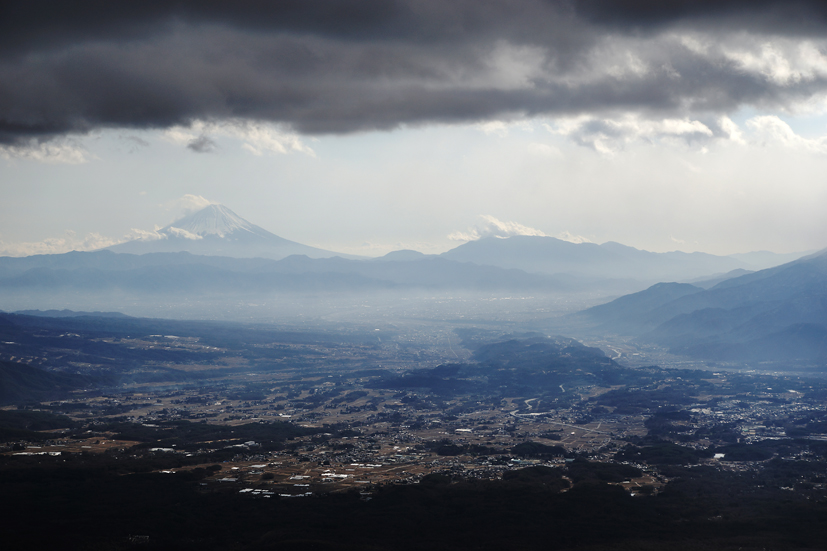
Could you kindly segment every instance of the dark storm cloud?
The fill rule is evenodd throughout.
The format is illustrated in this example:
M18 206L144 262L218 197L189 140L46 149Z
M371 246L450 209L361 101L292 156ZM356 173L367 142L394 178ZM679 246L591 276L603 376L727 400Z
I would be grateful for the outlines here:
M577 12L580 16L595 23L605 24L629 29L650 30L680 21L701 23L707 25L722 24L737 30L757 30L797 35L821 34L827 21L827 3L813 0L665 0L579 0L575 2Z
M262 1L95 2L73 3L42 0L4 4L0 11L0 142L11 143L106 127L162 128L195 120L250 119L284 123L304 133L335 133L394 128L402 124L466 122L513 115L560 115L613 110L633 110L681 116L691 113L725 112L744 104L783 106L824 91L827 83L819 72L786 81L768 77L766 71L745 69L715 43L736 30L747 36L745 48L758 49L760 41L748 39L772 31L784 37L819 37L823 35L826 9L818 2L724 1L713 2L482 0L450 2L421 0ZM682 32L702 32L712 46L701 50L660 34L671 29Z

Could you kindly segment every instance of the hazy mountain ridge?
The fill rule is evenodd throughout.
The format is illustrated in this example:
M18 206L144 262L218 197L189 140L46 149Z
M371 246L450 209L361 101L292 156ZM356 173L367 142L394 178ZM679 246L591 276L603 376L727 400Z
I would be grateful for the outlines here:
M80 311L75 311L67 309L59 310L36 310L25 310L13 312L19 315L33 316L51 318L80 318L84 317L107 318L128 318L132 317L119 312L108 312L94 311L90 312Z
M514 236L506 239L488 237L465 243L440 255L427 255L411 250L394 251L380 258L372 259L372 268L339 262L330 264L335 272L350 272L375 277L380 264L397 266L399 262L445 270L447 265L437 263L437 259L537 274L574 277L576 281L586 277L595 280L637 280L639 288L658 281L685 281L691 279L717 277L737 269L753 269L757 260L766 264L791 255L776 255L765 251L740 255L743 259L706 254L677 252L653 253L613 242L598 245L593 243L573 243L550 237L528 236ZM123 243L104 249L111 252L144 255L163 253L188 253L200 257L229 257L248 260L244 269L251 269L255 264L267 271L273 265L255 259L281 260L298 254L313 259L365 259L315 248L282 238L244 219L225 206L213 204L182 218L144 238ZM16 262L0 261L0 277L25 272L24 267L33 268L90 268L90 258L77 256L64 258L59 255L40 255ZM198 263L227 268L228 261L211 262L202 258L185 260L173 257L150 257L146 259L98 257L98 267L106 270L135 268L148 265ZM386 272L395 272L394 279L399 281L402 269L386 267ZM306 262L301 267L316 273L321 265L311 265ZM419 280L430 279L420 269ZM69 258L74 258L78 263L74 266Z
M73 270L42 268L35 268L15 277L0 280L0 289L32 289L106 291L111 290L155 294L176 293L181 294L212 293L253 293L273 291L311 291L315 290L342 291L364 288L379 289L393 287L393 283L364 277L357 274L324 272L312 273L257 273L223 268L203 263L152 265L123 270L110 270L77 268Z
M776 255L762 252L759 256L741 255L744 259L728 256L718 256L701 252L686 253L677 251L664 253L657 253L641 250L614 242L608 242L600 245L593 243L572 243L552 237L530 236L513 236L506 239L490 237L468 242L442 254L442 257L465 262L471 262L508 268L517 268L530 272L553 274L564 273L597 277L629 278L647 282L666 281L679 281L716 276L739 269L765 268L786 261L790 255ZM764 265L756 266L759 261Z
M661 308L685 296L701 292L704 289L685 283L658 283L642 291L621 297L610 302L590 308L567 317L568 322L581 326L591 326L595 332L602 332L626 334L637 334L656 327L671 317L668 313L663 314Z
M106 249L87 252L74 251L62 254L36 255L25 257L0 257L0 278L15 277L32 269L41 268L57 270L95 269L104 270L129 270L153 266L197 264L219 267L232 263L239 270L251 271L275 262L271 259L259 258L239 258L208 255L197 255L187 252L164 252L140 254L126 253L118 253Z
M740 268L739 269L733 270L724 274L714 275L711 277L704 277L690 280L685 282L704 289L709 289L724 281L752 273L755 271L753 270L748 270Z
M794 360L821 361L827 359L827 250L777 267L727 280L708 290L694 290L674 284L660 284L646 290L576 314L572 319L590 325L592 331L604 331L633 336L668 347L671 351L701 358L725 360Z
M629 281L526 273L521 270L459 262L436 256L422 255L420 259L375 261L352 260L338 257L317 259L297 254L280 260L201 256L185 253L153 253L144 255L120 254L109 251L81 252L20 258L0 257L0 289L120 289L160 293L170 291L191 292L211 290L216 292L330 290L362 290L396 288L460 289L475 290L503 289L517 291L541 290L559 292L578 291L604 286L613 292L633 290L639 283Z
M766 268L796 258L795 254L780 255L764 251L727 256L718 256L700 252L689 253L679 252L655 253L613 242L602 243L574 243L547 236L513 236L509 238L488 237L465 243L440 255L427 255L411 250L394 251L374 261L414 261L436 256L451 260L547 274L565 274L616 279L634 279L645 281L683 280L720 275L738 269ZM198 255L280 259L293 255L303 255L313 258L360 258L311 247L282 238L244 219L223 205L213 204L190 214L155 232L156 239L139 239L113 246L108 250L137 254L157 252L188 252Z

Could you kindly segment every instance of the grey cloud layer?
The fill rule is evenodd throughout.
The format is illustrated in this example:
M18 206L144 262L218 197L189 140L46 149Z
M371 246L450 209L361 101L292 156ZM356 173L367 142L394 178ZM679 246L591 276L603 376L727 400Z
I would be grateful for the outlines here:
M674 117L711 116L745 105L782 107L822 94L827 86L822 37L827 11L819 2L730 1L714 2L479 0L463 2L358 0L317 2L304 0L289 2L87 2L80 9L65 2L35 1L0 7L0 142L10 143L108 127L161 128L201 119L239 118L281 122L303 133L336 133L393 128L403 124L463 122L518 115L567 115L628 110ZM796 46L802 39L816 42L805 57ZM783 43L767 55L768 38Z

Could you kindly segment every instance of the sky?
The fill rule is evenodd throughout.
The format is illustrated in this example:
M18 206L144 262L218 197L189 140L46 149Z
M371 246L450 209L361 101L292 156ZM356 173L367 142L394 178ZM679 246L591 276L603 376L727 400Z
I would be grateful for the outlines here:
M547 235L574 241L617 242L652 251L684 250L726 254L762 250L784 253L827 248L827 8L822 2L757 0L584 0L435 0L137 1L72 3L32 0L3 2L0 15L0 255L18 256L94 249L141 236L207 204L220 202L251 222L287 239L336 251L373 256L404 248L435 254L481 236Z

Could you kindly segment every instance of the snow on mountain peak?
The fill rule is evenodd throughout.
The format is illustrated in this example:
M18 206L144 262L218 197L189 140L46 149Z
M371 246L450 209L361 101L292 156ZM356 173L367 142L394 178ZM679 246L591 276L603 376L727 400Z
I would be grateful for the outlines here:
M175 221L163 228L150 232L138 232L137 239L111 246L109 250L120 253L137 254L177 252L188 252L196 255L219 256L242 258L270 258L279 260L292 255L303 255L313 258L327 258L340 255L334 252L315 248L282 238L242 218L223 205L212 204Z
M190 214L176 221L164 228L159 232L169 235L185 236L190 239L196 239L207 236L213 236L222 237L240 230L255 233L255 226L242 218L225 206L218 204L212 204L200 210Z

